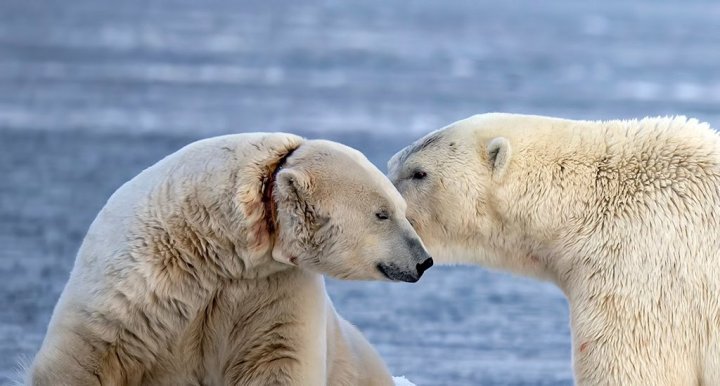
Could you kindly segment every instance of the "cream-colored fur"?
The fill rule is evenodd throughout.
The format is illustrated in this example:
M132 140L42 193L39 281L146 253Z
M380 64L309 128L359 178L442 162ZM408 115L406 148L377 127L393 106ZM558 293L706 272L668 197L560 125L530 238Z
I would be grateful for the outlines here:
M393 268L388 276L406 280L419 278L418 263L428 258L414 231L405 218L405 203L389 181L357 151L327 141L307 141L289 134L246 134L218 137L193 143L155 164L117 190L93 222L79 252L69 280L54 311L45 340L28 373L26 384L55 386L108 385L392 385L392 379L381 359L359 331L336 314L324 288L323 273L346 279L385 279L377 264ZM386 220L377 218L378 210L388 215Z
M504 114L484 114L460 121L423 138L394 156L389 165L389 175L408 203L408 217L435 258L442 262L473 263L553 281L564 291L570 304L575 379L580 385L720 385L720 137L705 124L684 117L598 122L565 120L545 117Z

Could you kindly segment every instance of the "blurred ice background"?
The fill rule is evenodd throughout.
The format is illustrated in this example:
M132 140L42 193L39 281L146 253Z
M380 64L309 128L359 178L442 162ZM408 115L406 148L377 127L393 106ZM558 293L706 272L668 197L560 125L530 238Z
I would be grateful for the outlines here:
M337 140L362 150L383 170L390 155L423 133L478 112L501 111L557 115L573 118L622 118L672 114L693 115L718 127L720 116L720 3L712 1L649 0L559 1L510 0L410 1L367 0L353 3L327 0L201 1L0 0L0 294L0 383L7 383L19 355L31 356L39 345L54 304L61 291L84 233L105 200L119 185L166 154L195 139L219 134L250 131L285 131ZM385 358L394 374L403 375L418 385L570 385L572 380L567 305L560 292L551 285L470 267L433 268L417 285L329 281L329 290L341 314L360 327Z

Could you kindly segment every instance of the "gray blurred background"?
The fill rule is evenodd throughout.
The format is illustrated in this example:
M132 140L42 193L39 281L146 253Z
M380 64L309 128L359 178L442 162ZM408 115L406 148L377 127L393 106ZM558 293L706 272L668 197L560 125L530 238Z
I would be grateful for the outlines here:
M475 113L498 111L530 113L589 119L681 114L697 117L718 127L720 120L720 3L709 1L532 1L411 1L365 0L361 2L268 0L262 1L0 0L0 295L0 383L8 383L20 356L31 356L41 343L53 306L65 282L85 230L110 194L122 183L167 154L196 139L220 134L253 131L284 131L336 140L360 149L383 170L389 156L424 133ZM404 375L419 385L570 385L572 380L567 305L559 290L548 284L471 267L438 267L415 285L329 281L329 290L341 314L360 327L385 358L394 374Z

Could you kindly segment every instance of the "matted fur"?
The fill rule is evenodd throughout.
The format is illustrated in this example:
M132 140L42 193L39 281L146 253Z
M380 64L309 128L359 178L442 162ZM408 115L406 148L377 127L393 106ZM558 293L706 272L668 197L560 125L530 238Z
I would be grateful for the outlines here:
M553 281L565 292L570 306L575 378L579 385L720 385L720 151L720 137L704 123L682 117L600 122L577 121L535 116L504 114L484 114L460 121L430 135L431 141L423 140L399 153L389 162L389 175L407 201L409 217L438 262L474 263Z

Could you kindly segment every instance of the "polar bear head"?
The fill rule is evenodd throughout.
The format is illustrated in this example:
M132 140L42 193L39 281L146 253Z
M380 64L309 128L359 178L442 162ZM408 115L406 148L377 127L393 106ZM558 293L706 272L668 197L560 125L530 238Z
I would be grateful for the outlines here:
M541 175L549 170L544 165L571 147L557 137L569 121L535 116L492 113L474 116L429 134L394 155L388 163L388 175L407 202L409 219L435 258L441 262L470 262L540 277L546 275L544 270L536 269L533 263L538 257L532 254L538 244L558 230L569 208L563 203L564 197L551 176Z
M406 203L387 178L358 151L330 141L312 140L304 143L287 157L284 165L276 171L273 195L276 203L276 242L272 253L275 260L343 279L385 279L414 282L432 265L432 260L405 215Z

